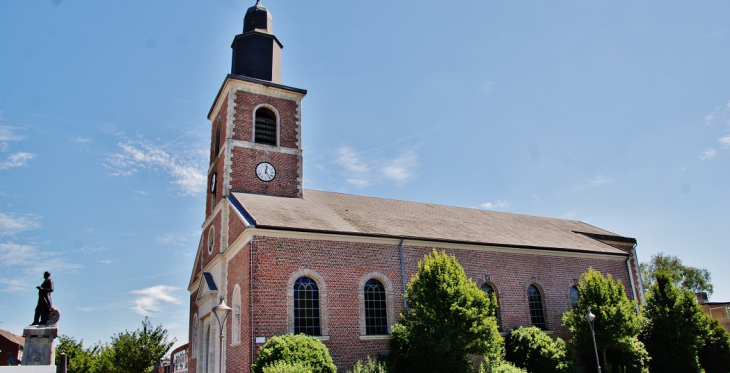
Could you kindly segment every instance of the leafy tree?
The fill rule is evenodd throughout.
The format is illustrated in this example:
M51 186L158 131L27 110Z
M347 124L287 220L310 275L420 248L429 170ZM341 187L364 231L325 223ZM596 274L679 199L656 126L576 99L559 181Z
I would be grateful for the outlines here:
M523 327L512 329L509 335L505 340L506 360L513 363L517 367L522 368L532 373L564 373L571 372L573 368L573 363L571 359L570 353L564 341L560 338L553 340L537 327L532 326L527 328Z
M698 351L698 356L700 364L706 373L726 373L730 372L730 335L722 326L718 321L707 316L706 321L709 325L709 332L704 342L704 346Z
M492 365L482 363L479 368L478 373L527 373L527 371L521 368L515 367L513 364L506 361L501 361Z
M583 355L591 357L589 361L594 361L594 350L593 339L590 326L585 318L588 308L596 316L594 323L597 347L601 356L601 365L607 373L609 366L619 368L621 365L626 372L641 372L648 360L647 353L642 343L638 339L641 329L642 321L636 310L636 302L628 299L623 284L618 280L614 280L609 273L605 278L600 272L590 269L582 275L577 287L579 295L577 306L574 310L566 312L563 316L563 324L570 330L572 343Z
M99 373L106 372L106 363L103 358L104 353L108 347L99 343L86 349L83 345L83 341L77 341L71 337L63 334L59 339L59 343L56 349L56 365L58 365L59 357L61 353L66 353L68 361L67 373Z
M319 373L336 373L337 369L333 362L328 350L326 346L315 337L299 334L297 335L285 335L272 337L262 346L258 357L251 367L252 373L280 372L280 370L267 370L269 366L276 366L277 364L282 366L291 365L295 368L299 365L303 365L307 368L306 372ZM298 370L281 370L281 372L298 372Z
M650 288L655 282L657 273L662 272L666 273L674 284L676 286L694 293L703 291L712 294L713 290L713 286L711 282L711 273L705 268L697 268L683 265L681 260L677 257L660 253L652 256L650 263L641 263L640 267L642 279L646 289Z
M418 265L419 270L412 278L407 289L408 312L400 315L398 323L392 327L391 356L397 369L404 372L470 372L474 363L468 357L483 355L489 360L496 361L503 352L503 340L499 335L495 318L496 304L467 277L455 257L433 250L431 254L426 256Z
M142 328L132 332L126 331L112 336L112 341L110 346L105 357L111 365L110 371L116 373L137 373L148 372L155 364L159 363L175 342L175 338L168 340L168 332L160 325L153 327L147 317L142 323Z
M668 274L659 271L656 275L656 281L650 288L645 309L645 316L648 320L644 334L644 339L648 352L652 359L649 366L652 373L675 372L700 372L700 367L698 359L698 351L709 333L706 317L691 292L677 288Z
M306 364L300 362L294 363L287 362L282 360L278 360L264 367L262 371L264 373L311 373L312 371L310 367Z

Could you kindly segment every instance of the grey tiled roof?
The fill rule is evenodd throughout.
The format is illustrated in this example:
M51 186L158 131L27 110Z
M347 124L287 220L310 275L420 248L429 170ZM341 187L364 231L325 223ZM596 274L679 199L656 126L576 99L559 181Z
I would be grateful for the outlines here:
M626 255L625 252L576 232L613 237L622 237L579 221L531 216L475 209L344 194L304 189L302 198L279 197L236 192L231 193L258 227L390 237L519 247L552 249Z

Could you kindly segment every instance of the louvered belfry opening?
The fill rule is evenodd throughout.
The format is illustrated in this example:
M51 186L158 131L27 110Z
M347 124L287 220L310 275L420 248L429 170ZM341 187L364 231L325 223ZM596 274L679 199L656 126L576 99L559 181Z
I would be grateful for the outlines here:
M255 143L277 146L276 116L272 110L264 107L257 109L255 116L255 137L254 139Z

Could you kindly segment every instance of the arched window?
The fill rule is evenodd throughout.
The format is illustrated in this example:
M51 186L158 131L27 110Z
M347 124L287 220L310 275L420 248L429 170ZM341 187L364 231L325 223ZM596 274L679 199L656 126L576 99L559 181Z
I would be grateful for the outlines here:
M254 142L257 143L275 146L277 145L277 131L276 114L269 108L265 107L261 107L255 111L255 117Z
M215 231L213 226L211 226L210 230L209 228L208 239L208 252L211 253L212 253L214 245L215 237Z
M213 347L214 349L214 342L211 341L212 336L211 334L210 325L208 325L206 332L205 358L205 373L212 373L213 366L214 356L212 356L214 352Z
M387 305L385 288L381 282L375 279L369 279L364 287L364 294L366 329L366 335L388 335L388 330Z
M232 320L233 324L232 327L232 343L241 343L241 300L240 287L236 283L233 294L232 313L233 313Z
M497 303L497 308L495 312L495 316L497 323L499 331L502 331L501 317L500 316L499 302L496 291L495 291L493 286L491 284L485 283L481 286L481 290L485 292L492 299Z
M576 286L572 286L570 289L570 297L571 307L572 309L576 309L578 305L579 295L578 290Z
M306 277L299 277L294 284L294 334L298 334L302 333L313 336L321 336L320 321L319 290L316 282L310 278Z
M192 357L197 357L198 355L196 349L198 346L198 334L199 322L198 317L196 312L193 317L193 324L192 331L191 344L190 349Z
M215 136L214 143L214 153L213 158L215 159L218 155L220 151L221 137L221 126L220 121L217 121L216 126Z
M546 322L544 315L544 311L543 307L542 298L540 291L536 286L530 285L528 289L528 301L532 325L537 327L545 331L547 327Z

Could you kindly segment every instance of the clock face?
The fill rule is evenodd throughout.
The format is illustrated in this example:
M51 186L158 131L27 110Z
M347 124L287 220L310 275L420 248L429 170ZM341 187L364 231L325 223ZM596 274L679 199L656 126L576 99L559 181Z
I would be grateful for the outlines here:
M267 162L261 162L256 167L256 174L260 180L267 182L272 180L275 177L276 173L274 166Z
M211 193L215 193L216 189L217 176L217 172L215 172L211 175L210 184L210 191Z

